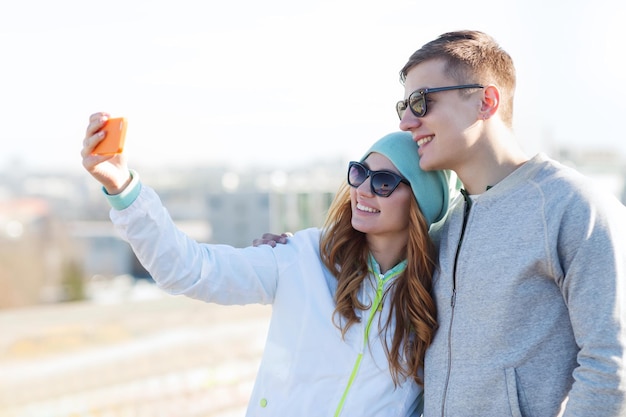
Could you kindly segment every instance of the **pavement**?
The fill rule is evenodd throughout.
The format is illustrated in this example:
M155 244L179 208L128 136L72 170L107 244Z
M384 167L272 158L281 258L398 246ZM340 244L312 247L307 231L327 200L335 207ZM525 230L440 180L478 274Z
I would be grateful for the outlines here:
M87 302L66 303L0 311L0 417L243 417L264 346L271 310L270 306L219 306L185 298L166 295L148 283L124 290L102 288L93 290L98 296Z

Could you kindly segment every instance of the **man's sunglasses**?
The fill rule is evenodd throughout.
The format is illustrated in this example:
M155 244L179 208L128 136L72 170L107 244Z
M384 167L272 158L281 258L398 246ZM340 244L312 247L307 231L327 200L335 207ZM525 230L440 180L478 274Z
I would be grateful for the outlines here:
M372 171L359 162L352 161L349 164L347 180L349 185L356 188L365 182L368 177L371 178L370 183L371 192L382 197L389 197L401 182L410 185L410 183L405 178L391 171Z
M484 86L477 84L465 84L467 85L462 85L443 87L419 89L412 92L406 100L398 101L396 105L396 112L401 120L407 108L407 106L416 117L422 117L426 115L427 111L427 104L426 95L432 93L451 90L478 88L484 88Z

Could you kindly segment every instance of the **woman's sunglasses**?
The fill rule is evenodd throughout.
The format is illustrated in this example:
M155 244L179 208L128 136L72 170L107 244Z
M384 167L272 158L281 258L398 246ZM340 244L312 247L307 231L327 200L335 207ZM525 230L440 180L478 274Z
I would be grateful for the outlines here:
M383 197L389 197L401 182L410 185L410 183L405 178L391 171L372 171L359 162L353 161L349 163L347 180L349 185L356 188L365 182L368 177L371 178L370 183L370 187L373 194Z
M427 111L427 104L426 95L432 93L451 90L475 88L484 88L484 86L477 84L469 84L465 85L461 85L444 87L419 89L411 93L407 99L405 100L398 101L396 105L396 112L401 120L407 108L407 106L416 117L422 117L426 115Z

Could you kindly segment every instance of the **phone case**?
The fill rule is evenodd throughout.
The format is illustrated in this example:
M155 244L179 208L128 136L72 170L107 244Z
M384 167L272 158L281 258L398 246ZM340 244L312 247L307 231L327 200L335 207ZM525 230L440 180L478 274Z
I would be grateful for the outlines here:
M122 153L123 152L127 125L127 122L125 118L122 117L118 118L112 118L107 121L103 129L106 133L104 139L94 148L94 154L102 155Z

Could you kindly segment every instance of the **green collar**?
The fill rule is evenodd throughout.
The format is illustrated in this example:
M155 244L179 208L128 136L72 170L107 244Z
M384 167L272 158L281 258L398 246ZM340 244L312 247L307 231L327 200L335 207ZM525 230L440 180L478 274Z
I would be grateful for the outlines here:
M402 261L396 265L388 271L386 273L382 274L380 270L380 266L371 253L370 253L368 257L368 261L369 271L373 274L378 276L383 275L385 281L390 278L399 274L405 270L407 266L408 262L406 259Z

